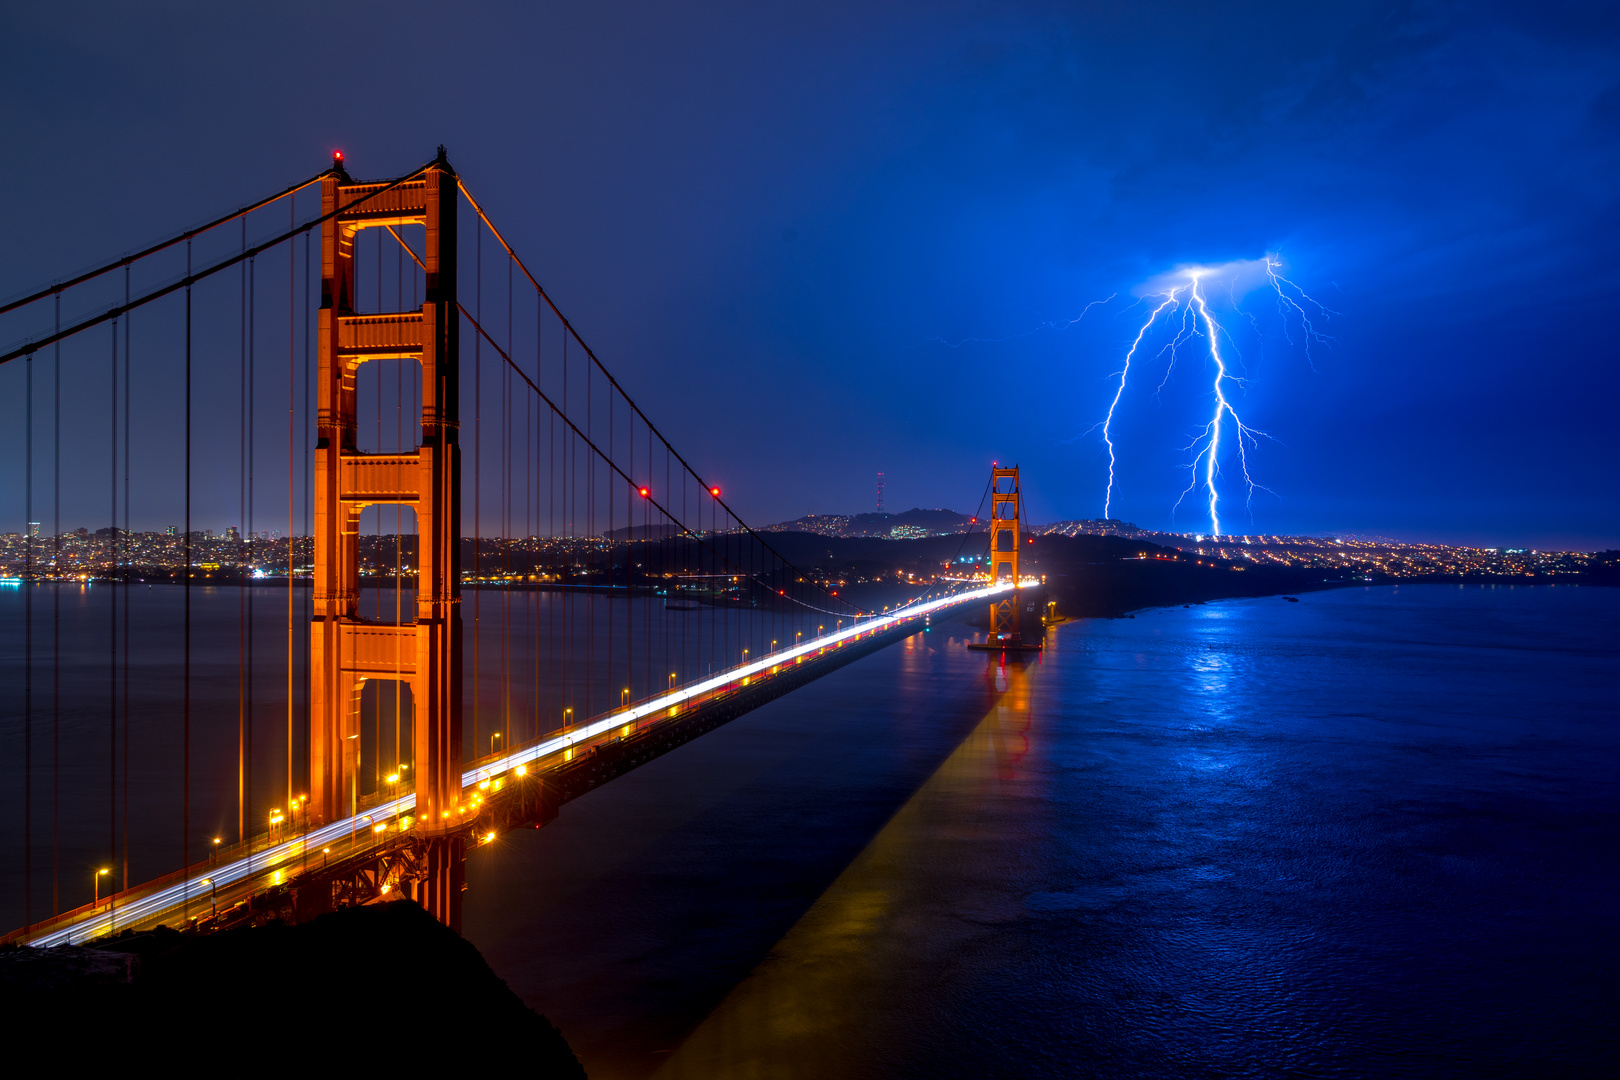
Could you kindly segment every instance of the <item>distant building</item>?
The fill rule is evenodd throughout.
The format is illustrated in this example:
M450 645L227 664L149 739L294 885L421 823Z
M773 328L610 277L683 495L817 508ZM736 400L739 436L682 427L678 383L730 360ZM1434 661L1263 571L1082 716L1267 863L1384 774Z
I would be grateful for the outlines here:
M40 534L41 522L30 522L26 525L28 530L27 535L31 538L37 538Z

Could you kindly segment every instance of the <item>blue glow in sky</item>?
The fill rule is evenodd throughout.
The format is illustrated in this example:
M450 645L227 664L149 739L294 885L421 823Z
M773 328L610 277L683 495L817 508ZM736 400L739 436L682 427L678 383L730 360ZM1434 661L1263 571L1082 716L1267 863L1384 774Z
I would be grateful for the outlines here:
M1262 437L1251 451L1255 498L1228 487L1222 521L1229 531L1375 534L1517 546L1620 547L1614 245L1620 228L1620 15L1612 4L1288 3L486 4L470 19L443 5L327 5L12 5L0 17L5 170L1 292L10 295L162 236L320 169L339 146L358 176L394 175L428 158L439 142L598 351L696 464L754 521L870 509L875 472L886 472L888 506L972 506L992 458L1023 465L1035 519L1102 516L1108 481L1107 445L1090 427L1105 416L1154 281L1185 266L1248 266L1250 284L1206 296L1231 338L1232 406ZM1188 481L1186 445L1209 415L1211 380L1185 354L1161 392L1126 393L1119 402L1113 514L1149 527L1208 527L1173 505ZM1266 253L1281 253L1288 277L1337 314L1311 350L1263 292Z

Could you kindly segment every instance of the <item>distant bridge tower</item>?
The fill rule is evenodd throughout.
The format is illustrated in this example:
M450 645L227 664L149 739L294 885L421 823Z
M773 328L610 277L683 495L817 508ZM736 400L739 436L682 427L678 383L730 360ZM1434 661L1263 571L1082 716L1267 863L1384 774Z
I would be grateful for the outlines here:
M1023 591L1016 586L1020 580L1021 532L1021 489L1018 466L1004 468L992 466L991 504L989 527L991 576L995 582L1011 581L1015 588L996 595L991 602L989 631L986 642L972 647L996 651L1009 650L1039 650L1044 632L1038 629L1027 643L1020 632L1020 613L1023 603Z
M451 927L459 924L463 841L459 832L462 756L462 633L459 603L460 467L458 440L458 312L456 302L457 178L441 149L437 161L412 179L396 184L351 182L338 158L322 185L322 214L335 214L322 227L322 290L319 320L318 429L314 468L314 614L311 632L310 824L352 815L357 807L361 751L360 698L367 679L397 679L410 688L413 700L411 774L416 794L414 832L427 841L425 878L413 887L424 908ZM361 510L376 503L412 506L417 522L415 618L399 625L360 619L358 537ZM386 359L413 360L421 364L422 410L419 449L403 453L360 453L357 449L356 377L361 363ZM424 225L425 301L417 311L356 315L355 240L360 229Z

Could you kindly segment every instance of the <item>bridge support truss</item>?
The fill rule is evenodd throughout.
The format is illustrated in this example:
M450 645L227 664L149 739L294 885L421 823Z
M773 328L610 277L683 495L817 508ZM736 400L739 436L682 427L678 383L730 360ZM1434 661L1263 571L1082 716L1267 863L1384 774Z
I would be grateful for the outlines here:
M411 776L417 796L414 832L428 841L426 856L432 870L414 890L428 911L453 927L459 924L462 849L462 633L459 596L460 466L458 439L458 312L456 302L457 178L441 151L438 159L414 178L398 184L352 182L338 165L322 182L322 213L334 215L322 227L322 288L319 318L318 434L314 457L314 571L311 639L310 819L316 825L351 815L357 809L361 747L360 698L367 679L396 679L408 685L413 698ZM359 529L361 510L376 503L412 506L417 522L415 617L397 625L361 619L359 613ZM405 453L361 453L357 448L356 380L362 363L389 359L415 361L421 366L421 431L418 449ZM424 226L425 301L417 311L356 314L355 239L364 228Z

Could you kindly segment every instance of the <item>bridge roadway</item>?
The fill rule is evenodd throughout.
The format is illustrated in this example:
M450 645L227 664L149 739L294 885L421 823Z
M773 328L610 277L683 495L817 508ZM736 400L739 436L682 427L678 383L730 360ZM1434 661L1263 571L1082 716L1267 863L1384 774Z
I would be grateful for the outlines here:
M646 701L608 713L575 728L479 763L464 773L462 807L471 844L492 841L501 822L539 825L555 816L557 805L865 652L844 647L902 636L931 614L989 598L1013 586L981 584L974 588L918 603L809 642L780 650ZM83 942L128 929L218 923L220 914L247 910L242 904L270 892L288 893L297 881L315 875L336 879L348 867L360 893L386 894L392 885L384 869L391 853L408 862L415 794L409 792L365 807L363 811L286 840L263 835L242 849L222 854L213 865L198 865L9 934L4 940L44 947ZM587 752L633 737L643 738L666 729L674 736L605 768L590 754L592 769L585 770ZM715 709L703 724L705 707L742 697L734 709Z

